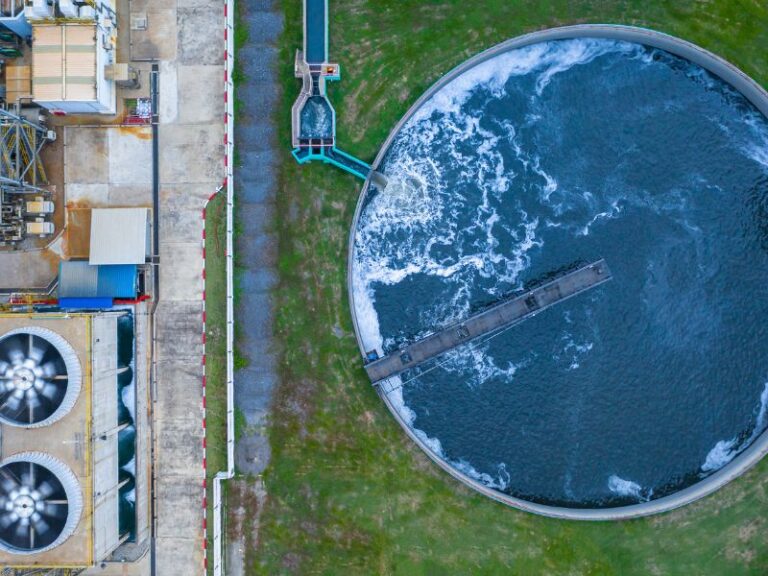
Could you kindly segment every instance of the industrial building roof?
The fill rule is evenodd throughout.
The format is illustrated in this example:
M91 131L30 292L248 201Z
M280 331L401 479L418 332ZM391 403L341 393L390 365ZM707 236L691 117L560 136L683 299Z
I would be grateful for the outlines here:
M39 26L33 27L33 42L32 46L33 64L33 89L34 99L38 101L97 101L96 38L96 23L82 24Z
M91 213L90 252L89 263L93 265L110 264L144 264L149 253L148 208L121 208L119 209L93 209Z
M59 287L58 291L60 299L81 298L135 298L137 290L136 284L137 270L137 265L92 265L84 261L62 261L59 270Z

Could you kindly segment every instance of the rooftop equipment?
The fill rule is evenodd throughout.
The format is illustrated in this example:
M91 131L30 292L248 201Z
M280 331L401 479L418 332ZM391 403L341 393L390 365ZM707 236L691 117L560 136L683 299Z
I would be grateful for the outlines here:
M35 327L8 332L0 341L0 421L13 426L38 427L51 424L70 411L80 392L81 369L74 350L64 339L52 331Z
M52 214L55 208L54 204L51 200L46 200L42 197L35 197L34 200L26 202L26 213L29 215L45 215Z
M47 142L55 140L57 134L44 126L9 110L0 108L0 245L14 244L22 240L28 235L47 236L54 233L54 224L45 218L51 215L55 207L51 201L49 193L44 187L48 182L40 156L41 150ZM33 120L39 120L38 108L34 108ZM29 199L30 194L36 195Z
M48 109L62 113L87 113L114 114L116 110L115 80L107 76L107 69L115 63L117 24L116 14L111 3L101 0L25 0L27 4L25 10L32 27L32 95L35 102Z
M58 569L83 569L106 559L129 535L121 532L119 505L120 491L129 480L122 475L119 447L120 432L128 425L120 420L120 376L127 368L120 368L118 324L122 313L0 314L0 403L2 410L0 421L0 566L5 570L42 570L56 574ZM136 499L145 502L146 478L140 466L136 466Z
M25 16L25 11L24 0L3 0L0 4L0 23L20 37L26 39L30 37L31 33L31 28Z
M145 208L123 208L121 209L92 209L91 214L90 249L89 264L93 265L136 264L144 264L149 253L149 211Z
M32 67L32 84L33 100L45 108L66 113L94 113L115 114L116 96L114 81L106 79L105 68L114 62L114 29L105 27L94 21L62 24L41 24L33 26Z
M24 11L25 16L29 20L51 18L54 16L54 10L53 3L46 0L25 0Z
M0 462L0 549L16 554L34 554L56 547L72 535L79 521L82 511L82 495L77 479L67 465L54 457L40 452L21 453Z

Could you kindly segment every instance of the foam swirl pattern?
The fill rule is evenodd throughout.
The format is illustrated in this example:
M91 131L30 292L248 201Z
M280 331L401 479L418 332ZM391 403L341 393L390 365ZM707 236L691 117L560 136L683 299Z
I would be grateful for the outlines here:
M389 178L386 190L365 187L351 241L350 284L360 349L387 352L476 310L573 261L605 257L613 272L614 281L540 315L486 343L457 349L434 363L404 374L384 398L415 440L453 474L495 498L539 512L574 517L614 517L600 510L624 510L631 516L681 504L714 489L734 474L726 471L732 461L742 469L764 452L768 390L768 299L763 298L768 253L768 121L750 99L700 65L711 55L683 59L670 37L612 27L576 27L573 36L519 42L462 67L413 108L380 155L377 168Z

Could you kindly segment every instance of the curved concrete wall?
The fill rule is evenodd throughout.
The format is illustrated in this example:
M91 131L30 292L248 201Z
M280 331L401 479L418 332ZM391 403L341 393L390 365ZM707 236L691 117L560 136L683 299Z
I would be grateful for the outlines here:
M548 29L521 36L499 44L469 59L442 77L415 102L387 137L373 164L373 170L377 169L399 131L420 107L445 85L469 69L503 52L546 41L588 37L628 41L661 49L695 63L730 84L744 96L764 115L768 117L768 94L762 87L736 67L719 57L689 42L652 30L628 26L588 24ZM668 511L707 496L749 469L768 453L768 430L756 439L751 446L723 468L698 483L668 496L634 505L610 508L582 509L550 506L529 502L497 491L460 472L430 450L404 421L385 393L376 388L395 418L409 436L432 460L453 477L471 488L497 501L522 510L555 518L579 520L614 520L634 518ZM364 357L366 352L360 338L352 286L353 270L354 241L359 219L371 182L369 177L362 190L356 207L348 244L348 290L352 317L359 348Z

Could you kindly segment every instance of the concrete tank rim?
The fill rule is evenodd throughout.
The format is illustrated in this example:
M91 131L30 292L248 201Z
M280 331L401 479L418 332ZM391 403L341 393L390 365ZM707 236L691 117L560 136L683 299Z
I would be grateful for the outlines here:
M730 85L768 118L768 92L752 78L734 65L717 55L688 41L649 28L612 24L580 24L543 29L518 36L495 45L465 60L438 79L413 103L389 133L377 154L358 198L348 240L347 265L347 291L356 340L363 359L367 353L361 339L355 305L353 281L354 243L359 220L371 183L371 175L379 166L391 144L406 122L437 92L461 74L483 62L505 52L542 42L579 38L598 38L632 42L663 50L696 64ZM768 430L762 433L749 447L718 471L686 488L658 499L632 505L609 508L573 508L544 505L511 496L490 488L456 469L432 451L405 422L386 394L377 386L377 392L393 416L409 437L433 462L462 484L492 499L516 509L543 516L561 519L598 521L623 520L667 512L706 497L754 467L768 452Z

